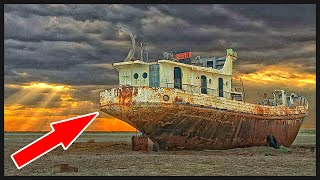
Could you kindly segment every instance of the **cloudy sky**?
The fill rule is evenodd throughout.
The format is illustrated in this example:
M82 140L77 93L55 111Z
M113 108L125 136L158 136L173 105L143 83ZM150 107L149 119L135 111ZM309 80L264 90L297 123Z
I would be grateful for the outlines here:
M284 89L305 96L309 100L310 112L303 125L304 129L315 127L316 67L316 5L225 5L221 4L217 5L123 5L119 4L101 5L8 5L4 5L4 53L5 107L5 131L49 130L49 123L82 114L99 111L99 91L113 86L118 83L117 71L112 69L111 63L123 60L131 47L131 42L129 36L119 33L115 27L118 23L127 27L137 34L137 43L143 41L148 43L149 58L156 59L161 57L164 50L191 48L193 55L200 55L204 57L225 55L226 49L232 47L238 52L239 59L234 63L234 83L241 77L244 81L247 100L254 103L258 100L257 91L270 93L275 89ZM132 127L101 112L99 118L90 126L89 130L113 131L118 130L134 130Z

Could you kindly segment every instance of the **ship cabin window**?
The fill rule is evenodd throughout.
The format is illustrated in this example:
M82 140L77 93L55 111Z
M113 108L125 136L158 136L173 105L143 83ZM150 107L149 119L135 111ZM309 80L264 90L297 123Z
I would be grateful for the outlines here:
M224 79L220 78L218 80L218 87L219 93L219 97L223 97L223 80Z
M142 75L144 79L146 79L148 75L145 71Z
M226 60L226 58L222 57L214 59L216 60L216 64L215 65L216 69L222 69Z
M201 76L201 93L203 94L207 94L207 80L206 76L202 75Z
M231 99L234 100L238 101L242 101L242 94L235 93L231 93Z
M174 67L174 88L181 89L182 89L182 75L181 68L179 67Z
M135 73L134 75L134 79L138 79L138 73Z
M213 61L207 61L207 67L213 67Z

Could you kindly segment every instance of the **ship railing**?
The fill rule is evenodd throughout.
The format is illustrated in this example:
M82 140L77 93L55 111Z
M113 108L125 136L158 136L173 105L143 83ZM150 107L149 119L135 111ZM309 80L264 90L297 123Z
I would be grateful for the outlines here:
M167 88L177 89L181 89L190 92L195 95L198 94L205 94L210 95L214 97L218 97L218 96L222 97L222 93L224 97L228 99L233 99L232 97L235 95L243 95L239 92L219 91L222 92L220 95L218 89L210 88L203 87L190 84L182 84L179 86L181 84L176 83L165 83ZM287 103L289 107L298 108L296 109L300 112L304 112L309 109L308 108L308 102L306 98L302 96L299 96L295 97L292 104ZM263 102L258 103L258 104L266 106L280 106L274 100L274 98L266 98ZM132 86L128 84L129 85L118 85L111 87L114 88L128 86ZM234 98L234 100L240 101L244 101L241 99Z
M306 98L302 96L298 96L294 98L292 102L291 102L289 98L287 101L287 106L292 107L297 107L299 109L308 109L308 102ZM282 103L281 101L277 101L273 98L266 98L259 102L258 103L258 104L266 106L277 106L282 105ZM287 96L288 98L290 97L288 96Z
M225 91L213 88L211 88L200 86L195 85L191 84L187 84L171 83L165 83L167 88L173 88L185 90L192 93L193 94L207 94L213 96L218 96L228 98L230 99L231 98L231 94L236 93L236 92Z
M239 92L232 92L220 90L212 88L198 86L190 84L186 84L170 83L165 83L167 88L180 89L190 92L193 94L207 94L213 96L218 96L227 98L231 99L234 95L238 93ZM116 85L112 87L115 88L124 87L127 86L132 86L128 84L123 84L121 85ZM235 99L237 99L236 97Z
M302 106L306 108L307 110L308 108L308 103L307 99L303 96L297 96L299 97L294 98L293 102L293 106Z
M165 83L167 88L171 88L180 89L190 92L193 94L207 94L213 96L218 96L227 98L231 99L232 95L239 92L235 92L225 91L221 90L212 88L204 87L199 86L191 84L187 84L171 83ZM115 88L127 86L132 86L129 84L122 84L120 85L116 85L112 87Z

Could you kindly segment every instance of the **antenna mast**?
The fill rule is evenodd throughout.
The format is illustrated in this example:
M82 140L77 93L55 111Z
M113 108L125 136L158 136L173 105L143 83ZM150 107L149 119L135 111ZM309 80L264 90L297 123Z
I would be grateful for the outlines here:
M148 53L146 49L147 43L141 42L141 46L140 59L141 61L145 61L148 62Z
M242 85L243 98L243 102L245 102L245 92L243 84L243 81L241 77L240 76L241 87Z

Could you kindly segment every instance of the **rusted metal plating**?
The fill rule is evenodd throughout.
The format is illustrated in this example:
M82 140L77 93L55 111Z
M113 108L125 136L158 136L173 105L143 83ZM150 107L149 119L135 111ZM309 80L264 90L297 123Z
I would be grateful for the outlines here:
M176 149L225 149L238 147L259 146L265 145L267 135L272 134L276 137L280 144L286 146L290 146L294 140L303 121L308 112L307 106L297 106L293 107L283 106L269 106L257 105L218 97L214 97L204 94L195 94L179 89L165 88L137 87L126 86L122 87L109 89L100 92L100 107L101 111L105 112L135 127L139 130L144 132L151 140L158 143L160 148L169 150Z

